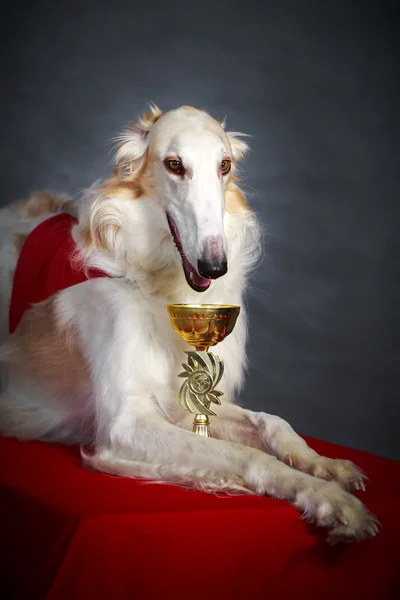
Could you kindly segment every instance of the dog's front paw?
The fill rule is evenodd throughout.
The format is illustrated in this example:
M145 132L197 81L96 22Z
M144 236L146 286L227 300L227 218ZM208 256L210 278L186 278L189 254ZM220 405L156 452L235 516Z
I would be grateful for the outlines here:
M367 478L365 474L352 462L348 460L336 459L332 459L324 457L319 457L315 462L312 474L317 477L328 480L332 479L336 481L344 488L349 491L361 490L365 492L365 481Z
M335 482L329 482L321 484L315 488L301 491L296 497L296 505L304 509L304 517L314 522L318 525L329 529L327 541L331 544L339 542L349 542L373 537L377 534L379 527L379 520L369 512L359 499L346 492Z
M353 491L358 490L365 491L365 485L366 475L352 462L348 460L337 459L333 459L317 455L312 457L304 456L299 453L288 454L284 459L285 463L299 470L310 474L321 479L337 481L343 488L349 491Z

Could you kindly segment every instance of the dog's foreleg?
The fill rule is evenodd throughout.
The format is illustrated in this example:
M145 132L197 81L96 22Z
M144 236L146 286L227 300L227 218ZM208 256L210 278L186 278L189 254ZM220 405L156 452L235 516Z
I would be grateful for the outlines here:
M374 517L368 513L360 501L346 492L335 482L327 482L291 468L274 457L255 449L226 441L203 437L175 426L153 413L145 412L130 421L123 415L115 421L110 433L110 445L96 454L92 465L99 469L130 476L142 475L168 482L178 483L210 491L240 490L244 487L255 494L266 494L290 501L310 519L331 530L330 536L333 540L339 537L360 539L374 534L377 530Z
M256 427L260 434L264 449L292 467L320 478L337 481L340 485L349 490L365 490L364 484L365 474L351 461L339 459L333 459L321 456L308 446L305 440L296 433L287 421L279 417L262 412L254 412L247 410L245 412L250 422Z
M338 481L342 486L349 490L364 489L364 480L365 476L351 461L322 457L307 445L304 439L300 437L286 421L278 417L261 412L254 412L229 403L224 402L217 408L218 414L211 419L212 436L217 438L239 443L263 450L294 468L323 479ZM186 429L191 429L193 416L186 414L181 414L177 424Z

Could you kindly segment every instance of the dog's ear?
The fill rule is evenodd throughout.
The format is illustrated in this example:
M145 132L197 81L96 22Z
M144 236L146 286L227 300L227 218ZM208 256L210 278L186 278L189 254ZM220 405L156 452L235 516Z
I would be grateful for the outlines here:
M146 153L148 146L148 137L151 127L160 117L163 113L156 105L151 104L148 111L139 117L137 121L128 126L122 134L116 139L120 142L117 149L115 161L117 174L127 177L132 176L141 166L142 160Z
M247 134L242 133L238 132L231 132L227 131L226 134L229 140L231 146L232 154L234 161L236 162L240 160L245 156L249 149L249 145L240 138L245 137L252 137ZM226 129L226 125L227 117L225 116L223 120L219 120L219 123L224 130Z
M230 142L233 157L234 161L238 161L242 159L246 154L249 149L249 145L240 138L242 137L250 137L245 134L237 132L227 132L227 136Z

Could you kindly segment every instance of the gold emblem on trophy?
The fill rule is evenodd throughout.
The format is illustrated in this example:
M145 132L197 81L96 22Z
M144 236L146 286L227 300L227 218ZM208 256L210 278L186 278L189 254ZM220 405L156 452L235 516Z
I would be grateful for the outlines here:
M241 307L232 305L202 304L170 304L167 309L174 329L186 342L195 347L195 351L185 351L188 356L187 362L182 364L184 371L177 376L185 379L180 390L178 399L181 406L195 415L193 425L193 432L210 438L210 425L209 416L216 416L215 412L210 408L211 404L217 405L221 404L220 398L224 393L215 389L223 376L224 368L224 363L218 356L208 351L209 347L215 345L223 340L233 331Z

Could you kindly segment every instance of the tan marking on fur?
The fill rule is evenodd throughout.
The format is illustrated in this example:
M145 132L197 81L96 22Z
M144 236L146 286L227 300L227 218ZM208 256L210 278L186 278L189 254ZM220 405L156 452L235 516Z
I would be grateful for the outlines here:
M142 114L138 121L139 126L144 124L146 127L150 127L162 116L163 112L160 108L154 105L150 106L150 110Z
M151 106L151 110L140 116L136 122L127 126L125 131L126 137L125 141L118 145L116 155L117 164L113 174L117 179L129 181L136 186L135 193L137 198L144 194L150 184L146 184L143 190L141 186L141 179L146 180L145 175L149 173L149 159L147 150L144 155L136 158L132 158L129 148L131 143L130 134L134 137L139 138L145 138L153 125L164 113L156 106Z
M150 197L154 196L155 192L155 183L153 173L154 157L147 153L146 153L143 164L142 168L135 181L135 184L138 186L136 191L138 195L137 194L137 198L145 195Z
M150 196L154 195L155 191L155 187L152 170L154 162L154 158L147 152L139 161L136 161L135 169L131 173L122 174L121 180L121 172L118 167L114 171L114 177L103 184L102 188L108 193L113 193L119 195L122 190L125 192L128 191L132 194L132 199L137 199L145 195Z
M127 133L131 132L132 133L142 135L148 133L153 124L163 115L163 111L157 107L153 106L150 111L144 113L138 118L136 122L131 123L127 125L126 130ZM117 150L124 145L124 142L118 146Z
M76 331L71 327L61 330L58 324L56 310L56 296L53 296L25 312L19 325L10 339L12 350L8 358L8 362L18 365L19 369L34 380L59 382L68 386L73 382L87 382L89 378L89 371L80 346Z
M10 208L12 212L16 214L18 216L22 216L24 212L26 209L28 202L28 200L20 200L10 204Z
M62 205L67 199L67 197L63 196L54 195L47 192L39 192L30 197L27 206L27 217L38 217L50 213L58 213L60 210Z
M98 188L100 196L104 197L104 198L117 196L122 199L133 200L138 198L141 191L142 191L138 181L137 180L131 181L126 179L122 180L118 179L118 177L114 177L109 179L105 182Z
M19 216L32 217L40 217L49 214L57 214L62 212L63 205L67 205L70 210L75 203L66 195L53 193L45 191L34 192L27 200L19 201L11 205L11 209Z
M244 194L240 188L235 184L231 180L228 184L225 194L226 208L227 212L234 213L241 211L247 211L251 210L248 204Z

